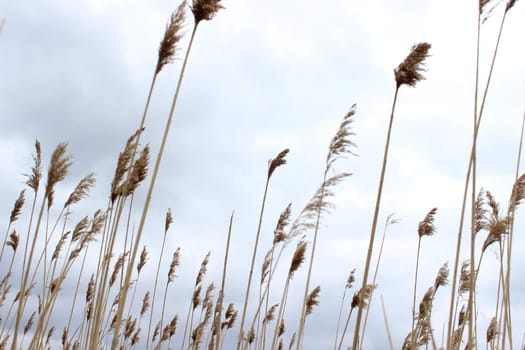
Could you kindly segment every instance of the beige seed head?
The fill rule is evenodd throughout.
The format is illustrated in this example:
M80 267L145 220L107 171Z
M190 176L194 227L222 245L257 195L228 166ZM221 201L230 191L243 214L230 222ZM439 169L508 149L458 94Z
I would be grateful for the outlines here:
M427 214L423 220L419 223L418 228L418 233L419 237L426 236L430 236L434 234L436 230L435 224L434 223L435 215L437 211L437 208L432 208Z
M10 224L16 221L18 218L21 212L21 210L25 202L25 190L22 190L19 195L18 199L16 200L12 211L10 217Z
M79 182L74 190L70 195L67 201L65 202L64 207L65 208L71 205L80 201L87 196L90 189L95 183L95 177L94 173L90 173Z
M193 0L192 7L191 5L191 10L194 16L195 24L196 26L203 20L211 20L216 14L219 10L224 8L220 3L221 0Z
M421 80L426 79L422 74L423 70L424 61L428 56L428 52L431 47L430 43L423 42L417 44L413 46L409 55L405 59L394 71L396 83L398 88L402 85L407 85L411 87L415 87L416 83Z
M268 173L267 178L268 176L268 180L272 175L276 168L285 164L286 164L286 160L285 158L288 153L289 153L289 149L285 149L279 153L276 157L269 162Z
M159 48L157 65L156 66L155 74L159 73L165 65L171 63L175 56L177 49L177 43L181 40L182 36L181 30L185 19L185 8L188 2L184 0L177 9L171 16Z

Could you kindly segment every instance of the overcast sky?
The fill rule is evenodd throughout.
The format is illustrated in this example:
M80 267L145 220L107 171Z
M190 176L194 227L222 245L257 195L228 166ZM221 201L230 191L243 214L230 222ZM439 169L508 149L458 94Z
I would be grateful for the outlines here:
M205 254L211 250L209 281L219 282L229 217L235 211L226 299L240 309L269 158L289 147L288 163L276 171L271 181L257 267L271 242L273 229L280 212L292 201L294 218L321 183L328 143L352 104L357 103L354 130L358 156L338 161L336 169L354 174L336 189L336 210L323 221L311 285L321 285L321 304L308 319L304 348L310 350L332 346L340 301L348 273L355 267L358 282L362 277L389 113L395 87L393 69L405 58L413 44L427 40L432 46L425 79L414 88L402 87L399 95L379 225L393 212L401 222L389 228L375 294L384 298L395 346L399 348L409 330L418 223L432 207L438 207L436 236L423 238L418 300L432 283L439 268L445 261L453 262L460 207L472 131L477 1L436 0L358 1L330 0L325 1L223 0L225 8L214 19L199 26L150 210L144 242L153 251L159 249L167 207L173 210L174 224L168 239L166 265L177 246L182 247L182 260L169 313L185 314L194 277ZM29 0L0 0L0 18L5 21L0 35L0 221L5 223L31 165L34 139L40 139L46 164L55 145L66 140L75 159L71 175L58 190L57 196L67 196L78 180L91 171L97 172L97 185L89 199L72 213L79 218L105 206L116 159L128 136L138 127L166 22L179 2L128 0ZM524 5L519 1L507 17L479 137L478 185L490 190L505 210L514 178L525 97ZM142 143L149 143L156 154L188 37L181 42L178 59L160 73ZM523 209L517 218L512 289L515 344L520 344L525 327L525 285L520 276L523 259ZM482 267L478 289L480 334L484 334L494 310L497 269L496 250L492 250ZM499 6L483 27L481 49L481 82L485 80L504 6ZM385 349L388 343L378 297L372 307L365 349ZM287 340L296 329L298 309L293 300L303 297L305 267L292 280L292 295L287 315ZM434 323L439 339L448 308L449 286L438 292ZM157 256L153 253L148 268L154 273ZM185 31L190 34L193 19L189 15Z

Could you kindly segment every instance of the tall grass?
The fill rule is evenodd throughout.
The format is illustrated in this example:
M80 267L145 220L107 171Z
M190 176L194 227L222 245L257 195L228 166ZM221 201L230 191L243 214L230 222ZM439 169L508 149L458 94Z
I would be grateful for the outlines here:
M268 161L262 188L262 198L253 237L249 232L237 232L233 212L226 227L222 228L224 247L207 246L207 242L199 242L207 251L189 286L182 286L178 275L185 247L172 247L168 235L178 230L171 209L166 209L163 232L149 232L146 224L182 87L192 50L199 24L213 19L223 7L220 0L193 0L191 6L184 0L170 17L160 46L139 127L126 125L133 131L116 159L115 171L108 190L106 208L95 209L75 221L73 211L88 198L95 183L95 173L90 173L80 179L68 195L64 194L75 163L66 143L60 143L50 154L46 165L47 149L36 140L32 166L7 218L0 254L0 349L185 349L312 349L310 333L317 331L306 322L326 299L341 296L316 282L315 267L328 271L333 268L320 259L319 248L331 238L322 222L334 208L333 200L342 181L352 182L351 173L337 169L355 153L360 120L353 104L328 142L328 152L320 168L321 184L295 217L290 203L280 214L270 239L265 236L268 214L265 209L271 204L270 180L284 174L275 170L288 162L294 154L286 148ZM421 291L420 265L424 260L427 247L422 245L422 238L440 231L436 222L437 208L431 209L419 223L415 222L413 238L416 261L413 281L402 270L396 278L413 288L412 294L403 296L411 306L408 332L402 344L393 344L390 325L404 316L387 314L381 285L377 283L384 247L389 244L388 227L398 221L391 216L387 218L372 278L370 276L384 192L389 191L387 166L395 144L393 134L399 95L403 86L414 87L424 80L431 44L424 42L414 45L406 57L394 70L395 87L382 158L370 232L363 266L352 270L345 283L340 304L332 318L333 333L323 335L335 349L365 349L366 329L374 293L380 292L388 342L383 347L408 349L514 349L513 334L522 331L512 318L511 280L514 225L519 218L518 208L525 198L525 174L519 176L523 126L520 139L514 184L508 184L511 194L503 209L490 190L477 187L478 136L506 17L517 1L506 2L481 99L478 103L481 27L497 6L487 1L479 1L474 82L474 127L463 193L455 251L442 257L453 260L449 300L437 299L437 291L448 287L449 263L445 262L430 285ZM179 52L188 10L193 14L193 23L157 152L141 142L158 76ZM481 309L476 300L486 292L477 284L489 251L497 256L497 276L493 280L496 292L493 309ZM239 241L239 234L248 235L253 244L246 248L246 260L233 255L231 245ZM223 247L219 280L207 272ZM467 259L462 255L463 229L471 227ZM232 266L246 266L247 278L236 276ZM191 296L179 300L178 288L191 287ZM492 314L486 329L481 330L480 314ZM438 308L450 310L444 319L438 319L434 312ZM152 240L160 242L158 250L147 246ZM465 213L470 206L471 220L465 223ZM348 226L352 228L352 213L347 213ZM152 153L156 158L151 168L150 160ZM360 275L362 279L355 289L354 284ZM251 287L259 275L259 285Z

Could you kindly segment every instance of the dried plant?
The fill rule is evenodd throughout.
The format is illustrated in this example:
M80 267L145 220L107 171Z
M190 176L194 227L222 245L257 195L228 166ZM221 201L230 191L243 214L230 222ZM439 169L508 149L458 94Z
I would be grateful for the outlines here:
M40 181L42 177L42 172L41 151L41 147L40 143L37 139L35 142L35 155L32 157L35 163L31 170L31 174L25 176L28 178L26 182L27 185L34 190L35 193L38 192Z
M268 178L270 178L275 170L277 168L287 163L286 162L285 156L289 153L289 149L285 149L279 153L276 157L269 162L268 173Z
M88 194L89 191L96 181L94 173L90 173L79 182L72 193L70 195L66 202L65 201L64 208L65 208L84 199Z
M427 214L423 220L419 223L418 230L418 234L420 237L425 236L430 236L434 234L436 230L434 222L436 211L437 213L437 208L432 208Z
M51 157L50 166L48 170L46 189L45 194L46 192L47 204L48 208L52 206L54 198L54 188L56 184L64 179L68 173L70 168L72 164L71 156L67 154L67 143L62 143L57 146Z
M173 220L172 213L170 208L169 207L166 213L165 224L165 232L167 232L168 231L170 227L173 222Z
M426 79L421 73L425 71L423 67L425 59L429 56L428 52L432 46L429 43L423 42L413 46L409 55L405 59L394 71L396 83L398 88L403 85L407 85L414 88L417 82Z
M191 10L194 16L195 24L196 26L203 20L211 20L216 14L219 10L224 8L220 3L221 0L194 0L191 6Z
M489 343L493 341L499 332L498 328L499 328L497 320L497 317L493 317L491 320L487 329L486 338L487 343Z
M21 212L21 210L25 202L25 190L22 190L19 195L19 196L15 202L13 209L11 212L9 224L11 224L17 220Z
M309 295L307 299L306 306L306 315L308 315L312 313L313 309L314 306L319 305L319 299L318 299L321 288L318 286L313 289L313 290Z
M182 37L182 28L185 18L185 8L188 2L184 0L179 6L176 11L172 13L159 48L157 66L156 64L155 74L159 73L165 65L171 63L173 60L177 51L177 45Z

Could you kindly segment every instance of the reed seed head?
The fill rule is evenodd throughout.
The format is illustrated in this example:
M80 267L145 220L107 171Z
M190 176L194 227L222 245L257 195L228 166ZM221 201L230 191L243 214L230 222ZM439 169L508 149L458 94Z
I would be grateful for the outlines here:
M30 330L33 325L36 312L33 312L27 322L24 328L24 329L23 333L25 334Z
M357 145L349 139L356 134L352 130L352 125L355 113L356 113L356 105L354 104L347 113L344 117L340 125L338 130L335 135L332 139L330 143L326 161L326 170L330 169L336 160L347 155L357 155L352 151Z
M128 196L133 194L140 184L144 181L147 176L150 156L150 149L147 145L142 151L138 159L134 163L131 169L131 172L128 180L123 183L121 187L120 192L123 196Z
M252 344L255 340L255 332L253 326L252 326L249 331L247 335L247 342L248 344Z
M269 180L276 168L285 164L286 164L286 160L285 158L288 153L289 153L289 149L285 149L279 153L276 157L269 162L268 172L267 177Z
M494 339L499 332L498 328L499 328L498 322L496 317L493 317L490 322L487 330L486 339L487 343L489 343L494 340Z
M287 236L284 230L289 223L291 214L291 209L292 203L289 203L285 210L281 213L275 229L274 232L274 238L273 243L274 245L281 242L285 240Z
M166 234L169 229L170 225L173 223L173 219L171 210L169 207L166 213L165 224L165 232Z
M94 296L95 286L94 274L92 274L90 280L88 284L86 295L86 302L88 303L92 301Z
M26 182L27 185L34 190L35 194L38 191L41 178L42 178L42 172L41 151L41 147L40 143L37 139L35 142L35 155L33 156L34 164L31 170L31 174L25 176L28 178Z
M506 5L505 12L509 11L515 4L517 0L509 0Z
M353 284L355 281L355 273L356 269L354 268L351 272L348 278L346 283L345 288L348 289L352 288Z
M147 291L144 296L142 305L140 313L140 316L143 316L148 309L150 305L150 293L151 292Z
M65 208L84 199L87 196L90 189L95 183L95 173L90 173L79 182L74 190L70 195L67 201L65 202L64 207Z
M176 11L172 13L170 20L167 26L162 40L160 44L158 55L158 59L156 67L155 74L158 74L166 64L173 62L177 49L177 43L181 40L182 36L181 30L185 19L185 8L188 2L184 0L179 6Z
M444 286L448 284L448 279L449 271L448 262L445 262L444 264L439 270L435 280L434 287L434 288L436 292L439 286Z
M176 268L179 266L180 262L180 248L179 246L175 252L174 252L168 273L168 283L169 283L173 282L176 277L177 277L175 273Z
M308 296L306 304L306 315L308 315L312 313L313 309L314 306L319 305L319 294L321 289L319 285L313 289L313 290Z
M409 55L405 59L394 71L397 88L403 85L407 85L414 88L417 82L426 78L421 73L426 70L423 68L424 64L424 60L428 57L428 52L431 47L430 43L422 42L413 46Z
M207 266L211 252L208 252L201 264L201 266L197 276L195 285L197 285L201 283L207 271Z
M304 261L305 259L305 255L307 243L304 241L300 241L297 246L294 254L292 260L289 271L289 275L290 279L293 275L295 271L296 272Z
M192 7L191 5L191 10L194 16L195 24L196 26L203 20L210 20L216 15L219 10L224 8L220 3L221 0L193 0Z
M112 204L122 193L122 188L121 184L130 166L131 161L136 147L136 142L139 136L143 129L139 129L133 134L129 137L127 141L123 151L119 155L117 162L117 166L115 172L111 185L111 193L110 197Z
M146 247L145 245L142 250L139 261L137 265L137 271L139 274L146 263L148 258L148 251Z
M22 190L19 195L19 196L15 202L13 209L10 216L10 220L9 222L10 224L16 221L18 218L21 212L21 210L25 202L25 190Z
M434 222L436 211L437 213L437 208L432 208L427 214L423 220L419 223L418 228L418 233L419 237L427 236L431 236L435 233L436 229Z
M525 197L525 173L518 178L513 186L510 202L509 207L509 212L514 212L516 209L522 202Z
M263 321L265 323L267 323L273 320L274 320L274 315L275 311L279 304L275 304L271 306L266 313L266 314Z
M48 171L46 190L46 194L48 209L52 206L54 198L54 188L56 184L64 179L68 173L70 168L72 164L71 156L66 154L67 150L67 143L62 143L57 146L51 157L50 165Z
M6 243L6 245L12 247L13 251L15 253L19 244L19 237L15 230L14 229L10 235L9 234L9 239Z

